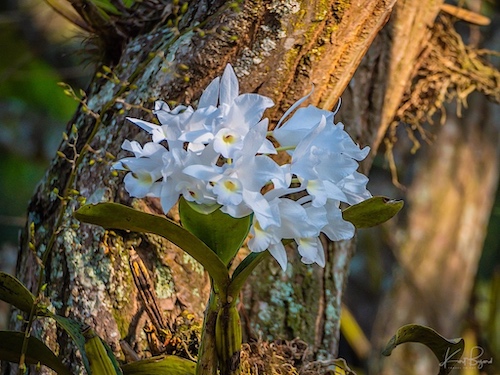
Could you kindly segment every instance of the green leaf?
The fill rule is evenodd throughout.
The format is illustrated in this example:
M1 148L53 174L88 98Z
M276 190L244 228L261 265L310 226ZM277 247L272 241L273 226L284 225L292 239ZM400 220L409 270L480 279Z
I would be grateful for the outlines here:
M84 336L83 332L89 332L88 326L75 320L58 315L48 312L47 315L56 321L56 322L71 338L80 352L82 359L83 365L88 374L93 374L90 363L89 355L87 353L88 343L89 339ZM98 337L98 339L102 341L106 354L114 368L114 373L120 374L121 370L117 360L110 347ZM94 336L96 334L92 332Z
M157 374L180 375L186 375L195 374L196 363L192 361L179 357L171 355L164 355L130 363L122 366L123 375L146 375Z
M194 235L173 221L161 216L145 213L123 205L115 203L101 203L94 205L84 205L73 214L77 219L83 222L99 225L107 229L118 229L139 232L153 233L164 237L182 249L203 265L212 278L216 287L221 291L225 289L229 282L229 274L225 265L213 251L204 243Z
M108 0L91 0L96 6L106 13L110 14L119 15L122 13Z
M117 362L116 358L107 344L88 326L83 333L86 341L85 344L85 351L89 361L91 370L90 374L95 375L122 375L122 371Z
M54 370L59 374L66 375L71 375L70 371L65 366L59 358L41 341L35 337L30 336L28 340L28 345L26 353L25 362L28 364L35 364L40 363ZM24 339L24 332L10 331L0 331L0 360L4 360L12 362L18 363L19 361Z
M134 6L134 4L136 0L124 0L122 1L125 7L130 8L133 4ZM142 0L138 0L140 1Z
M107 355L111 362L114 369L115 373L121 375L122 373L122 371L117 359L113 351L109 345L102 339L100 338L101 341L105 348Z
M35 299L34 295L16 278L4 272L0 272L0 299L14 306L23 312L30 313L34 303Z
M366 200L358 204L346 208L342 213L344 219L354 224L356 228L366 228L375 226L383 223L387 221L397 214L402 209L404 202L400 200L394 200L381 196L377 196Z
M59 326L64 329L71 338L79 350L85 369L88 374L91 374L90 363L85 350L85 345L86 339L82 333L85 329L86 325L72 319L49 313L49 316L54 319Z
M201 213L191 207L193 206L187 203L183 197L179 202L179 212L182 226L201 240L216 253L225 265L229 264L241 247L248 234L251 223L251 215L241 218L234 218L218 209L209 214Z
M464 351L464 341L462 338L454 339L446 339L434 330L428 327L415 324L410 324L399 328L396 334L390 340L381 354L386 356L390 355L395 347L403 343L410 342L414 342L423 344L430 348L440 363L440 370L438 375L444 375L449 373L453 367L453 363L458 361L461 357Z
M270 255L269 251L264 251L257 253L252 253L248 254L245 258L237 267L233 273L231 282L228 289L228 295L233 297L235 300L244 284L247 279L256 267L265 259Z

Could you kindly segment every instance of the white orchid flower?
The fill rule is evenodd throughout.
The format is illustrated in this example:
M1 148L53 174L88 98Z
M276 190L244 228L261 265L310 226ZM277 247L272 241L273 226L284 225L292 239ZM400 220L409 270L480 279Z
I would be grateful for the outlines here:
M251 128L260 122L265 109L273 106L272 99L256 94L245 94L239 95L239 86L237 78L232 67L228 64L221 78L214 79L207 88L200 99L200 104L208 108L218 108L213 112L211 112L202 126L194 127L188 127L179 139L189 142L214 142L214 149L226 158L232 158L234 154L241 149L243 140ZM268 146L267 142L264 146Z
M360 148L345 131L343 124L334 122L335 113L312 106L298 108L311 94L304 96L287 110L273 132L268 132L268 119L262 119L264 111L273 105L272 99L256 94L239 94L239 83L231 65L227 65L222 76L214 79L204 91L196 108L180 105L172 109L164 102L156 101L154 112L160 125L133 118L128 119L149 133L153 140L142 146L134 141L125 141L121 148L134 154L115 163L113 168L129 171L125 178L125 187L131 196L140 197L151 196L160 198L163 211L167 213L182 195L187 201L224 212L236 218L253 215L248 246L252 252L269 251L284 270L287 265L287 255L283 240L294 241L304 263L325 266L325 253L319 236L321 232L334 241L352 238L355 229L352 224L343 220L339 202L354 204L372 196L366 188L368 178L357 171L359 162L367 156L369 148ZM270 156L284 149L291 157L291 162L280 165ZM281 145L278 150L268 138L269 134Z

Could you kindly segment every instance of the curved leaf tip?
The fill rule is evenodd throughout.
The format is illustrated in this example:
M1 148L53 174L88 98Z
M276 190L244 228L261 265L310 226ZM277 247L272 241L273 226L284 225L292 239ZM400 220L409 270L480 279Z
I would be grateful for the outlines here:
M345 209L342 213L344 220L351 222L357 228L366 228L375 226L384 223L393 217L401 210L404 205L403 200L396 200L381 196L375 196Z
M391 354L395 347L403 343L412 342L420 343L430 348L438 360L440 365L439 375L444 375L449 373L453 368L452 364L459 361L464 351L465 343L462 338L452 339L446 339L430 327L423 326L415 324L410 324L400 327L395 334L389 341L381 354L388 356Z

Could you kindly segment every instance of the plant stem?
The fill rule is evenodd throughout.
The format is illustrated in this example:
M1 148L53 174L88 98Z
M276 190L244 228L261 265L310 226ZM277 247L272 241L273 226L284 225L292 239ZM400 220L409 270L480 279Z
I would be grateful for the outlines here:
M216 336L217 340L216 344L218 352L220 375L240 375L240 356L242 340L242 336L240 319L238 311L234 303L226 303L220 310L218 314L216 326Z
M196 369L196 375L217 375L218 360L216 346L216 324L219 308L219 304L218 297L212 289L208 303L205 312L203 327Z

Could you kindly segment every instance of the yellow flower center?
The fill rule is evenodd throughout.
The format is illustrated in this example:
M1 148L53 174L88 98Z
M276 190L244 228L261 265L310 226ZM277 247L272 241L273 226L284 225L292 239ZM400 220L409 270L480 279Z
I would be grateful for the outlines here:
M232 192L237 191L237 185L233 182L229 180L227 180L224 182L224 186L227 190Z

